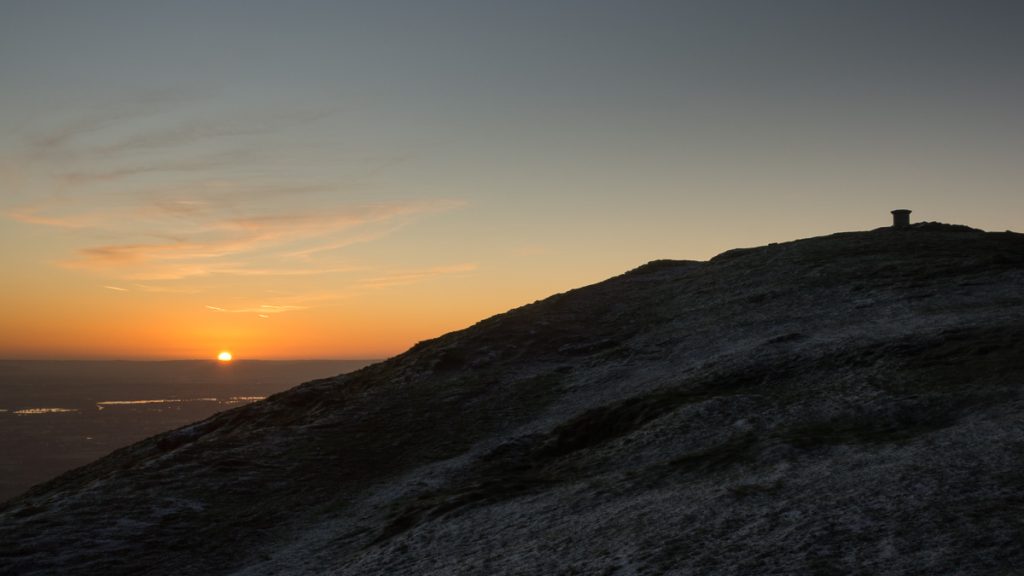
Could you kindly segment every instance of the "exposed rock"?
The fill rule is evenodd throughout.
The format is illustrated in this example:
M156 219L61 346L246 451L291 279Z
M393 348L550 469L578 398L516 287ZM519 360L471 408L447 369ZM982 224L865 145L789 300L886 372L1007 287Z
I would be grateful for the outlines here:
M903 229L841 234L724 253L708 262L656 261L605 282L548 298L414 347L403 355L347 375L319 380L126 448L38 487L0 508L0 572L23 574L736 574L1009 574L1024 564L1024 236L925 222Z

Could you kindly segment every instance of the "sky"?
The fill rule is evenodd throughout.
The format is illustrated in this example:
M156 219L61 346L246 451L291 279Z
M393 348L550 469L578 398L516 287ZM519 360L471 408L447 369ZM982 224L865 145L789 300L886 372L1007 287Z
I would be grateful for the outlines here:
M241 358L380 358L514 307L618 274L654 259L706 259L727 249L887 225L893 208L913 209L912 219L961 223L990 230L1021 230L1024 219L1024 2L926 0L474 1L24 1L0 0L0 358L211 358L224 349Z

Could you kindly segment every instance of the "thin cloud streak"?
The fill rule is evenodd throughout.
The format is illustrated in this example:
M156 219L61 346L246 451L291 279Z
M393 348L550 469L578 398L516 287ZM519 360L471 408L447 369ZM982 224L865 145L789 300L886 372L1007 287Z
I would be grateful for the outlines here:
M349 207L346 211L333 214L317 214L263 215L225 220L221 222L221 227L260 231L264 233L273 232L300 233L306 230L321 230L325 228L342 229L372 222L377 222L407 215L441 211L463 205L462 203L446 200L428 202L414 201L373 204Z
M179 91L163 90L114 102L109 102L104 106L105 110L97 110L90 116L67 122L60 127L36 137L30 137L26 145L29 158L34 159L45 158L54 154L66 154L69 148L77 141L129 120L136 120L154 115L172 105L194 99Z
M85 185L108 182L154 173L198 172L255 162L264 157L245 151L234 151L225 153L208 155L202 158L187 160L172 160L156 161L112 170L87 172L80 171L74 172L67 172L60 175L60 180L69 185Z
M303 194L336 192L338 188L325 185L268 184L248 185L242 182L200 180L161 189L149 190L133 190L128 193L90 193L88 197L77 195L65 195L27 205L12 207L0 213L3 217L24 223L71 229L82 228L108 229L112 232L123 231L127 222L161 220L150 224L167 226L166 218L173 218L175 226L190 225L199 230L216 230L233 227L221 222L225 213L236 213L245 207L260 205L257 201L290 198ZM436 202L437 209L444 209L443 202Z
M123 277L137 280L170 279L192 276L226 275L247 276L295 276L357 271L362 268L350 265L326 265L322 263L296 267L294 258L278 258L280 266L266 265L268 254L310 254L383 237L401 227L395 220L446 209L460 204L450 201L431 202L400 202L348 207L330 214L261 215L215 221L199 227L194 239L176 239L170 242L109 244L80 249L75 258L63 262L66 267L119 272ZM324 243L325 239L355 228L383 225L383 229L366 231L350 237ZM318 242L315 246L295 249L295 244ZM260 261L260 265L245 264L252 260ZM231 257L235 262L219 261Z
M256 314L262 318L267 318L271 315L311 309L324 304L350 298L367 292L400 286L406 286L431 280L437 277L470 273L478 269L477 265L471 262L413 270L400 271L356 281L348 291L287 295L274 297L272 304L245 305L232 307L209 305L205 305L206 309L214 312L236 314Z
M133 287L143 292L156 293L183 294L198 294L202 290L187 288L157 286L135 283Z
M370 242L390 235L402 228L405 224L398 224L398 225L367 233L356 235L337 241L288 252L281 255L288 258L296 258L309 261L313 255L336 250L359 244Z
M111 145L96 147L93 152L103 155L115 154L129 151L182 147L212 140L237 136L255 135L276 132L298 125L311 123L330 116L331 112L320 110L309 111L273 112L232 120L195 120L180 123L171 129L157 130L141 133Z
M237 308L228 308L210 305L206 305L205 308L213 312L233 314L256 314L262 317L269 317L269 315L279 314L309 309L311 306L292 304L261 304L254 306L245 306Z
M373 289L385 288L412 284L440 276L472 272L478 269L477 264L467 263L435 267L426 269L395 273L387 275L363 280L357 285L362 288Z
M358 266L300 269L277 269L269 268L257 269L238 267L219 267L200 264L188 265L161 264L144 267L130 271L119 273L120 277L127 280L148 281L174 281L193 278L224 276L231 277L298 277L349 273L364 270L365 266ZM143 291L152 292L181 293L198 293L200 290L175 289L163 287L148 287ZM64 264L71 268L83 268L72 264Z
M204 243L177 242L166 244L140 244L108 245L86 248L79 251L79 258L66 264L73 268L107 268L141 264L154 261L167 260L190 260L216 258L232 253L247 245L241 242Z
M59 228L76 229L94 226L97 220L96 215L85 214L66 216L49 216L37 214L35 210L31 209L21 209L4 212L4 215L9 219L28 224L41 225Z
M211 268L208 273L212 275L218 274L238 276L310 276L340 273L348 273L365 270L365 266L344 266L342 267L320 268L297 269L299 268L287 269L282 269L264 268L260 269L250 268Z

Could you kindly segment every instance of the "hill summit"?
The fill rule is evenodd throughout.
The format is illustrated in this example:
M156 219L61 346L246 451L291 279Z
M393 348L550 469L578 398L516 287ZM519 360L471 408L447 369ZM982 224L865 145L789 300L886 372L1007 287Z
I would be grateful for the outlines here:
M390 360L344 375L317 381L143 441L37 487L0 507L0 572L23 574L624 574L998 574L1020 569L1024 556L1024 236L927 222L903 228L839 234L723 253L707 262L656 261L598 284L559 294L421 344Z

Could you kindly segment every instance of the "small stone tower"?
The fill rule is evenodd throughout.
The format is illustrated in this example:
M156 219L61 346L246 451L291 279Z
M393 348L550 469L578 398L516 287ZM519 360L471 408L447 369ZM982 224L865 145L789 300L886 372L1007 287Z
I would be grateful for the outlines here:
M897 229L902 228L906 228L910 226L910 215L912 211L908 209L897 209L891 211L893 218L893 222L892 227Z

